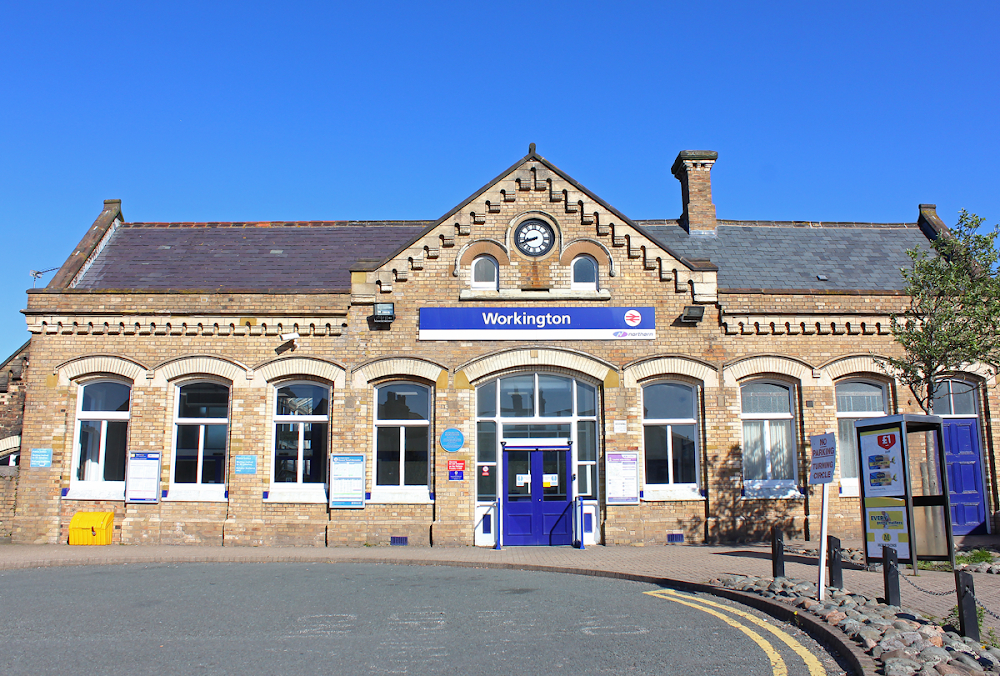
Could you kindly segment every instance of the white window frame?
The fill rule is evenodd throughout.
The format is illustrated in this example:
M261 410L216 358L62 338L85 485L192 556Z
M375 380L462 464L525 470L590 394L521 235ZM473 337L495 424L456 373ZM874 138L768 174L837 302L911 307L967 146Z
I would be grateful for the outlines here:
M195 379L174 384L174 403L171 446L171 462L167 495L163 500L170 501L228 502L228 467L231 461L230 450L231 417L233 393L233 384L209 379ZM182 388L201 383L209 383L226 387L228 391L228 406L226 418L179 418L179 408ZM226 480L221 484L200 484L204 450L205 426L226 424L226 447L225 451L226 465ZM178 425L200 425L199 438L198 463L196 473L198 483L175 483L178 430Z
M592 291L596 291L600 289L600 267L596 259L589 255L584 254L575 257L571 263L570 272L571 270L571 290ZM580 282L576 281L576 264L582 260L589 261L593 266L595 279L591 282Z
M744 499L799 499L803 498L798 485L799 470L798 461L797 425L795 404L796 396L796 386L791 383L775 379L758 378L740 383L739 392L740 428L742 448L745 453L746 441L744 437L744 421L763 421L766 472L771 477L771 455L770 422L778 420L791 420L792 479L747 479L745 462L741 461L741 467L744 492ZM772 384L783 388L788 391L789 413L744 413L742 403L744 386L753 384Z
M476 290L491 290L495 291L499 289L499 266L498 262L493 256L487 255L480 255L473 260L470 269L470 288ZM487 263L491 266L494 273L494 280L489 282L476 281L476 266L481 263Z
M330 408L332 404L332 387L326 383L304 380L295 380L275 383L272 388L271 408L270 477L270 483L266 502L313 504L326 504L328 500L330 437ZM278 415L278 397L282 387L304 385L322 388L327 391L327 415ZM324 459L327 463L326 480L322 483L306 483L302 482L303 468L304 424L326 424L326 455ZM276 443L278 426L283 424L298 425L298 450L296 466L297 480L293 482L275 482L277 452Z
M647 418L643 415L642 423L643 427L643 501L691 500L705 500L700 491L701 467L700 456L701 452L699 414L700 388L693 384L677 380L657 380L643 384L642 391L643 403L648 388L655 385L670 384L686 387L692 390L692 418L665 419ZM673 479L673 454L671 429L673 425L693 425L695 429L695 483L677 483L657 484L649 483L646 478L645 429L646 425L653 426L667 426L668 462L670 478Z
M838 380L835 384L835 401L837 424L837 433L838 449L841 448L840 431L840 423L841 419L858 420L886 416L888 412L889 401L888 396L888 389L884 383L874 380L863 378L854 377ZM882 398L883 408L882 412L841 412L839 408L837 390L839 386L854 382L879 387L882 391ZM860 497L859 477L842 477L843 464L838 456L840 466L838 470L840 485L840 495L844 497Z
M431 431L431 418L434 406L434 391L432 387L410 380L403 379L383 382L373 387L372 450L371 493L368 502L374 503L431 504L431 476L433 472L435 443ZM405 481L405 432L407 427L428 427L428 476L424 485L410 485L400 484L396 486L377 485L378 459L378 431L379 427L399 427L400 441L400 481ZM378 404L379 390L384 387L401 384L406 386L418 387L426 391L428 404L427 419L390 420L378 419Z
M82 480L76 479L81 457L79 446L82 422L101 422L101 434L99 450L98 475L103 477L103 470L107 437L107 423L114 421L130 422L131 404L134 383L127 381L108 378L102 378L79 383L78 387L76 407L76 419L72 449L70 485L65 499L98 500L124 500L126 481ZM129 410L124 412L116 411L83 411L84 388L103 383L111 383L129 386ZM126 470L127 468L128 445L126 441ZM131 431L127 429L126 436Z
M939 413L937 410L933 411L933 415L948 419L964 419L979 418L980 405L980 399L978 383L974 381L957 375L941 378L938 384L939 388L944 385L948 385L948 396L951 413ZM960 383L971 388L975 412L971 413L954 413L954 396L951 384L955 382Z

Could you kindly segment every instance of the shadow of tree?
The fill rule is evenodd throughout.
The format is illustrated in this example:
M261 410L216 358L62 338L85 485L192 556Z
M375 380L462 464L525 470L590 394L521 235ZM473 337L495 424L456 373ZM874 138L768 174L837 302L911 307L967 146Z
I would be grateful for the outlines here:
M708 482L708 467L703 471L703 485L708 487L703 516L694 519L689 522L686 537L694 541L702 539L708 544L770 541L772 527L778 526L785 537L802 539L806 537L806 501L802 499L761 499L747 498L743 495L742 450L740 444L733 444L724 457L709 458L716 477L716 482Z

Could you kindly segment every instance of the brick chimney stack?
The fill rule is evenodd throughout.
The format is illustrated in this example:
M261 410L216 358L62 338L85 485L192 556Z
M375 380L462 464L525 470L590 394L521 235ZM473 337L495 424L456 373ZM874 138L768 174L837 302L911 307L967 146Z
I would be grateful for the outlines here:
M683 213L680 219L681 225L688 231L714 231L717 227L715 206L712 201L710 172L718 156L717 151L685 150L679 153L671 169L672 173L682 184Z

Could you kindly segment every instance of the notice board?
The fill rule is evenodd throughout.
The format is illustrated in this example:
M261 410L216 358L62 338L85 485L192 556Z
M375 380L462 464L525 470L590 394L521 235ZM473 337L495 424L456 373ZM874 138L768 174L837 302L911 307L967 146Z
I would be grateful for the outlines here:
M365 489L366 475L364 454L336 454L330 456L330 476L329 507L334 508L364 508L365 502Z
M160 498L160 480L162 453L158 451L154 452L129 452L126 470L125 503L158 503Z

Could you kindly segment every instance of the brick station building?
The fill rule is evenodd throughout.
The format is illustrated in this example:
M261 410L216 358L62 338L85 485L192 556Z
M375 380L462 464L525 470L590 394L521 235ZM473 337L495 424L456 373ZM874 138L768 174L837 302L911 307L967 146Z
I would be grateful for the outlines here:
M906 307L899 269L909 263L904 251L924 245L945 228L932 205L921 205L916 223L759 222L717 219L710 186L716 152L681 151L671 169L681 185L680 219L631 220L534 151L435 221L362 221L234 223L125 223L119 199L109 201L47 288L29 291L26 311L31 356L13 537L15 542L65 542L71 517L79 511L114 511L115 542L247 545L476 544L566 544L583 532L584 543L644 544L761 538L775 522L796 536L819 537L819 490L807 485L808 436L835 430L841 453L831 503L831 534L859 536L858 471L849 431L856 418L918 411L905 388L887 378L872 356L896 354L887 315ZM961 494L955 509L955 532L987 532L997 507L996 480L989 411L997 408L996 390L972 371L954 375L936 409L958 433L949 456Z

